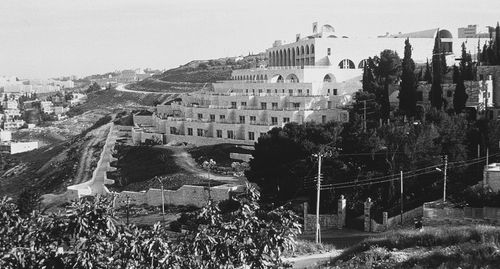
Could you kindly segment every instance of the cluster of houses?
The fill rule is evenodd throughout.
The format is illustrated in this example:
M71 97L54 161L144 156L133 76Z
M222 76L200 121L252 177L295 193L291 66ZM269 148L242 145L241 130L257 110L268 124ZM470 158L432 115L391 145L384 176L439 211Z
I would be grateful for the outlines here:
M68 92L65 90L74 88L74 82L70 80L61 81L57 80L21 80L16 77L0 77L0 151L13 154L31 150L38 148L38 142L28 141L12 141L12 131L25 127L32 128L44 121L51 120L62 120L66 118L66 114L72 106L76 106L85 102L87 98L86 94L74 92Z

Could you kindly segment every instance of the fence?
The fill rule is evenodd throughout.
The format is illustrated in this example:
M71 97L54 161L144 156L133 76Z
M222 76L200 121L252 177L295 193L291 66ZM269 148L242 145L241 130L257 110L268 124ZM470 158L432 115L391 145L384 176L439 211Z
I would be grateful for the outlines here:
M412 223L415 218L423 217L423 206L418 207L414 209L407 211L402 214L393 216L389 219L387 211L382 213L382 224L380 224L373 219L371 215L371 207L373 203L369 197L364 204L364 230L367 232L381 232L386 231L399 225L404 224Z
M431 203L425 203L423 209L424 210L423 225L428 226L457 225L480 224L485 224L500 225L500 208L487 207L479 208L463 207L465 208L455 208L450 205L441 205L436 206L436 202Z

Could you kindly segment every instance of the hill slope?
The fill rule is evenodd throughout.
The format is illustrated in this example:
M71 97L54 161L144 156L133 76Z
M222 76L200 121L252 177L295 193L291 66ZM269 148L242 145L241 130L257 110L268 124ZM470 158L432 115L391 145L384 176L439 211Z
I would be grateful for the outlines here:
M171 69L147 79L129 85L128 88L135 90L166 92L173 92L177 93L184 92L189 92L211 87L211 83L218 81L231 79L231 71L237 69L254 68L263 65L267 65L267 60L264 53L260 53L255 55L251 55L244 57L230 57L208 60L196 60L180 66L176 68Z

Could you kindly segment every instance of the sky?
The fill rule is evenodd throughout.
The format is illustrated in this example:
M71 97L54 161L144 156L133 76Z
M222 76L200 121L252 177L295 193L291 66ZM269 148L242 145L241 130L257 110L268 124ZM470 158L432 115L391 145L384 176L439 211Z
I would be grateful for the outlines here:
M488 25L495 25L500 19L500 0L376 0L279 0L95 0L0 0L0 76L17 76L23 78L46 78L73 75L82 76L132 68L170 69L193 60L208 59L244 55L265 51L276 40L294 41L296 33L311 34L313 22L332 25L339 33L349 36L375 36L387 33L409 32L434 28L446 28L456 35L457 28L476 23L483 29Z

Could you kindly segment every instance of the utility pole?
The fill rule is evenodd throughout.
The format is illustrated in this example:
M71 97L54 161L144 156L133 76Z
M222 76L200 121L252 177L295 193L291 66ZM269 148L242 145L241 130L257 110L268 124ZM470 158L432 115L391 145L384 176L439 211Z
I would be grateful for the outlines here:
M477 158L480 158L480 144L478 144L477 149Z
M162 219L164 223L165 220L165 204L164 191L164 187L163 180L159 177L157 177L157 178L161 185L162 199Z
M318 159L318 164L317 185L317 190L316 219L316 243L321 243L321 235L319 219L320 200L321 182L321 169L322 157L329 157L331 156L331 152L325 152L321 151L317 154L314 154L313 157L317 157Z
M321 179L321 164L322 156L320 152L318 155L318 166L317 185L317 195L316 214L316 243L320 243L321 241L320 229L319 218L320 199Z
M400 174L400 181L401 179L400 186L400 218L401 226L403 223L403 191L403 172L401 169Z
M448 161L448 157L446 154L444 157L444 172L443 170L444 176L444 180L443 197L443 202L446 202L446 192L447 176L447 171Z
M489 164L489 150L487 147L486 152L486 168Z
M364 132L366 132L366 127L367 115L366 100L363 100L364 108L363 127Z
M127 204L126 211L126 215L127 225L129 225L129 213L130 197L128 196L126 196L126 206Z

